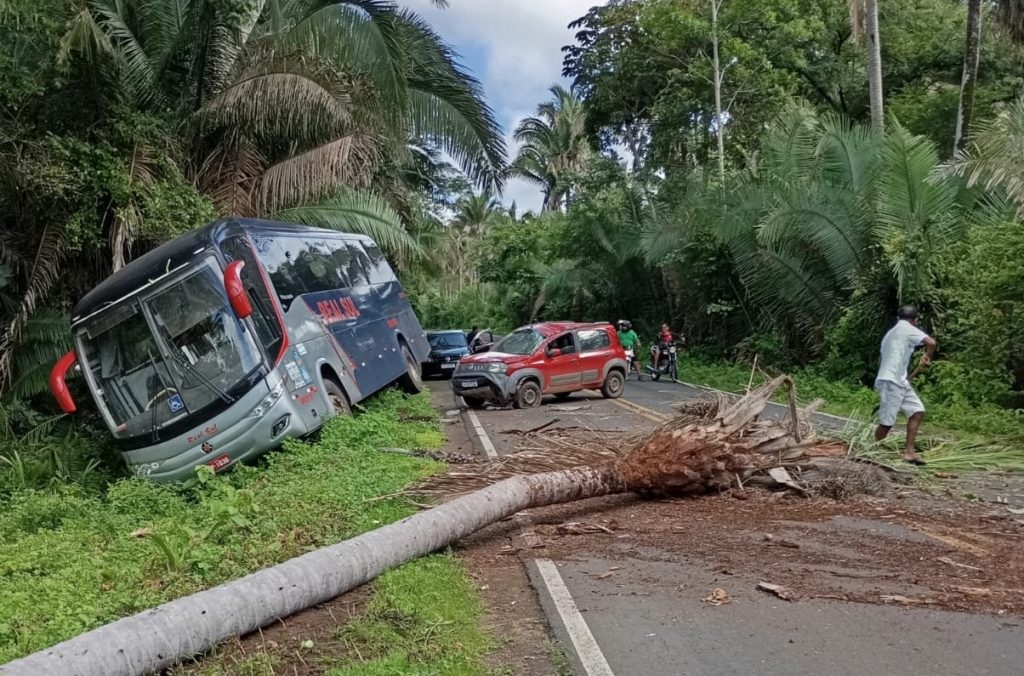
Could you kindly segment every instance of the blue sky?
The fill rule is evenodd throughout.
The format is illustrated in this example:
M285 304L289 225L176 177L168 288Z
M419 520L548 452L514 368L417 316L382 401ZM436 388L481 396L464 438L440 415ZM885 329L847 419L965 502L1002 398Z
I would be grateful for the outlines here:
M562 47L572 42L573 32L568 29L568 24L586 13L599 0L451 0L448 9L440 10L432 6L428 0L406 0L405 5L422 15L459 54L463 65L483 84L485 94L508 138L510 154L515 152L510 136L518 121L534 112L536 105L547 97L548 87L561 81ZM507 186L502 200L508 205L514 200L521 210L530 209L539 211L542 201L539 189L521 180L513 180Z

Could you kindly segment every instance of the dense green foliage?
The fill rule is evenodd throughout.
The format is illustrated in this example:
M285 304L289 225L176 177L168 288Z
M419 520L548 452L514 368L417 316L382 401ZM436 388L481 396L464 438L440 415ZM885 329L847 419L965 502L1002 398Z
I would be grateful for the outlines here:
M87 482L7 491L0 500L0 663L109 621L183 594L227 580L325 544L336 542L410 514L413 508L401 500L376 500L437 469L438 464L409 456L381 453L381 447L437 448L443 439L435 414L426 395L409 399L390 391L376 400L359 417L333 420L316 443L291 442L256 467L242 467L224 477L203 473L193 487L171 487L128 478L103 486ZM466 591L463 584L444 593ZM448 576L459 575L444 563ZM462 595L452 603L468 603Z
M198 0L83 0L72 2L13 0L0 9L0 67L0 330L0 396L35 396L43 386L38 372L68 347L67 330L58 330L63 312L100 280L146 249L221 215L273 217L371 234L389 251L410 261L423 251L408 231L420 210L424 190L421 157L443 150L477 184L491 189L500 185L506 157L501 134L475 80L461 69L448 47L418 15L388 2L283 0L235 3ZM32 319L44 304L48 313Z
M710 41L714 35L708 0L618 0L593 9L576 23L576 43L566 48L565 74L573 79L572 91L559 87L520 128L524 151L512 169L543 187L545 212L496 220L465 252L476 257L477 274L446 297L426 283L419 307L435 323L516 325L539 319L612 320L630 318L648 338L663 320L687 337L690 348L715 360L754 361L766 369L798 370L818 384L839 383L831 396L844 411L851 401L868 412L879 342L901 304L914 303L923 310L923 325L940 340L940 361L918 381L933 413L951 425L978 432L1021 433L1020 418L1000 406L1021 407L1024 382L1019 304L1024 278L1019 265L1022 198L1020 172L1024 133L1020 53L987 4L972 130L964 151L951 158L964 50L965 7L945 0L881 4L881 38L887 117L886 129L870 129L864 46L853 37L846 0L725 1L719 15L723 117L716 121ZM724 125L726 175L717 176L717 124ZM582 127L589 148L579 147Z

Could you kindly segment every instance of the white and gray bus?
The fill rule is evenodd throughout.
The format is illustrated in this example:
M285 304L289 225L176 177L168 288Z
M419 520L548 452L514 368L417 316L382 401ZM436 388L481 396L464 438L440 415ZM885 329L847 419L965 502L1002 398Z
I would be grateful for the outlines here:
M364 236L260 220L228 218L191 231L128 264L87 294L72 311L73 348L51 370L50 385L62 409L70 414L77 409L64 378L77 362L99 410L136 474L167 482L188 478L201 463L220 470L279 445L283 438L302 436L317 430L328 417L349 411L351 405L396 382L414 393L422 388L420 365L430 351L424 332L391 267L373 240Z

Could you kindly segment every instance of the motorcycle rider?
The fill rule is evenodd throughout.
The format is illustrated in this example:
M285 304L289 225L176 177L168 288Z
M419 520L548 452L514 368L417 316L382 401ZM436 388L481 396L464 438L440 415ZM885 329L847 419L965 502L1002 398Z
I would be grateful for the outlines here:
M675 339L668 325L663 323L659 334L657 347L651 346L654 353L654 369L658 371L660 364L661 353L668 350L668 347L672 345Z
M636 361L637 351L640 345L639 337L632 328L631 322L627 320L619 320L617 323L617 333L620 343L625 351L632 351L633 357L631 360L629 368L636 371L639 380L643 380Z

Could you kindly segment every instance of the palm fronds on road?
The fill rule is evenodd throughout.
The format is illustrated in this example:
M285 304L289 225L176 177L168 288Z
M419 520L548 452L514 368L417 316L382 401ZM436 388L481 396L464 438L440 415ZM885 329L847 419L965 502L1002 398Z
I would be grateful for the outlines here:
M962 439L935 437L919 437L917 446L928 464L918 471L923 477L936 472L947 473L990 471L1016 472L1024 470L1024 447L995 440ZM849 430L845 436L850 445L851 458L863 459L895 467L906 468L901 459L903 438L891 438L879 442L874 440L872 432L873 427L865 425L855 430ZM916 471L908 468L908 472Z

